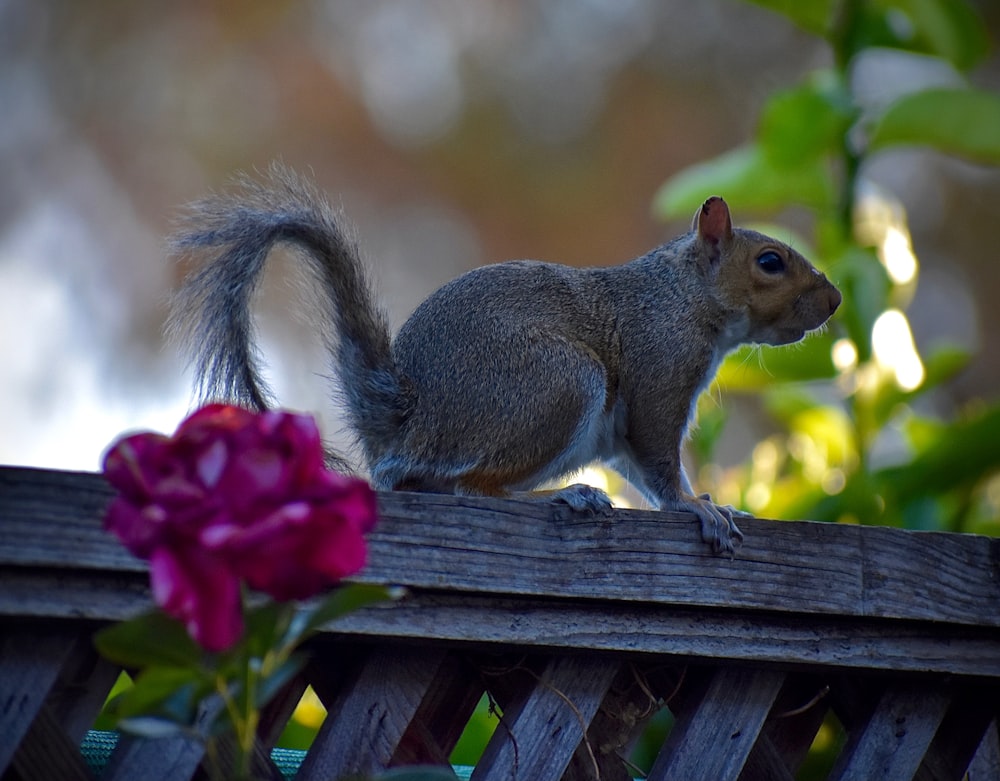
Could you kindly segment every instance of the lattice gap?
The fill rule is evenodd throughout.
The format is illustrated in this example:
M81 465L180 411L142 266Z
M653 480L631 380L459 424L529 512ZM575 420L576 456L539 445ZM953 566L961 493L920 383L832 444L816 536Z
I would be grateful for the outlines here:
M456 777L482 781L521 779L525 781L620 781L647 776L653 779L778 779L991 779L1000 778L996 688L983 684L885 676L793 673L762 667L685 664L676 660L540 653L498 655L418 645L316 643L307 669L268 707L262 720L256 771L260 779L330 780L391 766L421 763L469 766ZM31 626L2 640L3 728L0 738L2 781L37 779L204 779L204 748L189 739L146 741L89 730L121 672L94 655L87 632L43 631ZM271 751L283 733L287 739L300 720L317 732L307 751Z

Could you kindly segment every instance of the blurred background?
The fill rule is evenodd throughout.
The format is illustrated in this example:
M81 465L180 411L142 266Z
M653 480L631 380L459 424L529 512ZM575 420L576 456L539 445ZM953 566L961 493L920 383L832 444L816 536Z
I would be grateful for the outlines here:
M272 0L268 1L0 0L0 463L94 470L110 441L128 428L172 431L192 405L192 378L162 333L168 299L184 271L166 259L163 244L184 204L226 184L235 172L264 168L276 159L312 176L355 224L392 321L397 326L428 293L467 268L518 257L592 266L622 263L685 230L695 204L714 191L726 197L739 224L762 223L813 256L846 293L831 329L796 348L735 356L703 403L690 454L698 487L766 517L811 518L1000 534L1000 102L1000 5L994 0L757 0ZM317 413L327 438L345 448L324 353L297 294L291 267L272 263L256 314L273 387L284 406ZM930 88L966 90L966 112L927 110L882 132L883 148L862 137L903 98ZM832 719L820 732L799 778L821 777L843 736ZM452 759L471 765L495 723L485 700ZM282 745L306 746L323 718L322 703L309 694ZM646 767L663 735L636 749L635 761ZM904 143L913 129L928 146Z
M449 278L480 264L522 257L589 266L624 262L686 229L687 220L654 211L654 197L664 181L686 167L742 144L753 134L766 97L833 63L825 42L764 8L736 0L332 0L270 2L93 0L87 3L0 1L0 462L95 470L104 447L125 428L172 430L193 402L184 360L161 337L167 299L181 272L164 257L163 244L181 205L225 184L235 171L262 168L275 158L312 175L354 221L394 324L400 323L422 298ZM999 170L930 151L900 147L877 157L862 173L896 193L906 210L922 277L907 312L918 349L942 339L974 349L976 358L934 396L934 407L948 412L978 398L995 399L1000 372ZM316 412L331 440L342 441L323 354L282 264L274 264L259 305L259 328L273 383L285 406ZM874 59L855 74L857 91L872 100L910 86L949 84L953 74L933 63ZM725 463L743 459L769 426L761 410L748 407L716 456ZM729 199L737 222L765 219L792 232L812 229L808 212L790 207L765 215ZM964 76L981 89L1000 91L1000 60L994 48ZM972 2L993 41L1000 26L1000 4Z

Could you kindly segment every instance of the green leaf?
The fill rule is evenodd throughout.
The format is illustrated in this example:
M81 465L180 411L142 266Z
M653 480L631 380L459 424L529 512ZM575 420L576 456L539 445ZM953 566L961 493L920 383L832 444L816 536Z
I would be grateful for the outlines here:
M888 422L899 405L905 403L950 380L967 366L972 356L968 351L958 347L949 346L937 348L923 360L925 371L925 379L917 389L910 391L901 390L895 383L886 383L875 400L873 412L877 426L881 427Z
M824 162L817 159L801 165L783 167L770 160L760 146L752 145L733 150L709 161L686 168L675 175L662 186L654 200L654 213L663 218L686 217L693 214L707 198L713 195L722 195L736 211L747 209L772 210L794 203L824 209L833 203L834 191L832 179Z
M115 700L111 709L115 716L122 721L144 717L151 717L184 725L190 725L195 717L198 702L209 690L209 684L194 670L187 668L161 667L150 667L137 676L133 686L125 691Z
M807 83L777 93L770 97L763 109L758 129L758 139L770 162L784 170L811 164L824 153L840 151L844 135L854 119L856 111L847 92L831 74L819 73L810 78Z
M869 148L875 150L897 145L926 145L946 153L966 158L972 161L992 165L1000 165L1000 95L982 90L941 88L927 90L904 96L890 105L872 129Z
M726 391L755 391L781 383L814 381L836 377L838 373L832 361L832 347L834 338L829 331L807 336L801 343L781 347L759 346L744 346L727 357L721 366L717 375L717 381Z
M689 434L688 444L699 464L710 463L713 459L716 445L725 428L729 416L727 408L718 405L711 389L701 395L698 405L697 424Z
M961 485L969 485L1000 468L1000 405L995 405L943 429L940 437L921 452L908 464L881 470L875 475L891 496L911 499L918 496L948 493Z
M853 1L841 3L842 11L830 39L835 48L838 61L844 63L865 49L880 47L893 48L947 59L957 67L966 70L982 60L989 52L989 41L983 22L966 0L866 0L859 2Z
M753 3L785 16L798 26L810 33L821 36L825 36L831 28L838 5L837 0L752 0Z
M975 10L964 0L881 0L885 20L894 35L896 47L943 57L960 69L967 70L982 60L989 52L989 40L984 22Z
M205 654L204 650L189 636L182 623L160 611L156 610L98 631L94 637L94 643L100 653L111 661L128 668L139 668L155 665L174 667L194 666L200 663Z
M286 644L296 644L308 634L349 613L373 604L400 599L405 593L404 589L370 584L348 584L341 586L318 602L314 603L300 611L293 621L285 640Z
M117 725L120 730L147 739L156 739L172 737L189 732L190 727L164 718L149 716L138 716L132 718L122 719Z

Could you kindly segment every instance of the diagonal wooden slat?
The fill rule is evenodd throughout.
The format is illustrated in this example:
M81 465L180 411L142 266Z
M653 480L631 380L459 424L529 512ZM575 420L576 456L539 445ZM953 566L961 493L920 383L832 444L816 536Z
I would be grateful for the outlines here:
M308 685L306 678L300 673L273 698L262 710L258 730L258 738L265 749L273 748L284 728L290 720Z
M434 679L429 686L427 694L423 699L392 760L392 765L425 764L450 766L449 757L483 694L484 686L477 670L468 662L456 654L450 653L443 660Z
M6 627L0 646L0 774L6 769L45 701L73 647L74 633L59 629L53 630L29 623Z
M1000 689L981 685L960 690L954 698L915 777L915 781L961 781L996 712L1000 711ZM1000 779L1000 766L995 776Z
M446 655L444 649L380 647L376 649L366 658L358 675L348 682L333 702L327 702L328 714L300 769L298 777L304 779L337 778L358 774L374 773L389 767L402 739L437 675Z
M27 729L10 763L18 777L25 779L43 778L88 779L90 775L79 749L80 743L92 723L117 675L117 669L97 656L90 641L90 627L81 624L75 631L60 631L46 653L44 644L40 663L48 657L59 672L47 693L43 688L36 693L45 696L45 700L33 717L25 716L23 723ZM2 661L5 672L10 661L6 655ZM61 664L55 660L62 656Z
M631 781L634 775L634 768L627 767L623 759L628 757L629 749L661 706L678 689L678 682L683 680L684 670L657 665L652 667L631 663L622 666L600 706L587 732L587 742L578 746L563 781Z
M860 731L852 735L831 776L831 781L905 781L913 778L951 702L951 694L939 689L908 684L893 684L886 689L870 718Z
M721 781L738 778L783 683L785 675L776 671L728 668L715 671L708 681L702 697L696 697L681 707L674 727L648 775L649 781Z
M513 778L528 781L539 779L560 779L569 764L619 668L620 662L606 657L584 656L551 658L524 695L506 706L500 723L488 744L472 776L473 781L509 781Z
M794 777L785 758L768 735L762 732L759 736L749 755L745 764L738 777L738 781L794 781Z
M47 700L46 704L73 744L79 745L94 722L119 675L120 669L97 654L93 643L91 626L85 624L80 626L66 660Z
M185 734L159 738L146 738L123 734L111 756L101 781L131 781L135 779L146 781L185 781L194 775L205 756L205 742L197 736ZM204 732L206 723L217 714L221 704L217 701L212 701L203 706L195 725L195 732Z
M1000 777L1000 717L996 717L989 725L968 769L968 781L994 781Z
M197 740L181 737L167 737L154 740L122 735L102 775L102 781L128 781L141 778L145 781L185 781L193 776L205 753L204 745Z
M807 754L829 708L828 698L829 686L815 676L789 676L780 693L740 776L740 781L790 781Z
M91 781L92 777L79 750L79 745L74 743L62 728L49 707L45 706L37 714L13 758L11 766L19 779L58 779L62 781Z

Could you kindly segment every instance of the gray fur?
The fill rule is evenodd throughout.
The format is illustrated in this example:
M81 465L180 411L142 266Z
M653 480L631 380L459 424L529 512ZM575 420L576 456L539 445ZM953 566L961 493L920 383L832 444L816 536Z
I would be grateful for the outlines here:
M332 354L351 424L371 462L407 415L407 394L391 355L389 326L373 295L355 244L319 190L283 166L272 164L263 184L245 176L238 178L233 192L192 203L171 245L173 256L199 255L199 267L187 277L173 300L167 332L192 354L201 400L223 399L261 410L273 406L273 395L262 378L250 307L272 248L282 242L297 248L316 289L324 296L320 329Z

